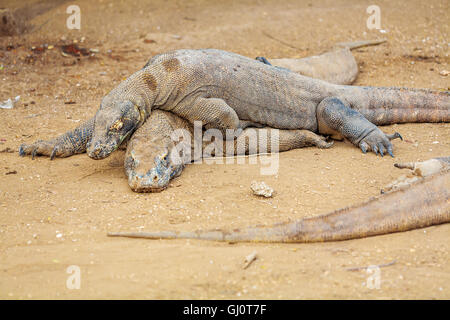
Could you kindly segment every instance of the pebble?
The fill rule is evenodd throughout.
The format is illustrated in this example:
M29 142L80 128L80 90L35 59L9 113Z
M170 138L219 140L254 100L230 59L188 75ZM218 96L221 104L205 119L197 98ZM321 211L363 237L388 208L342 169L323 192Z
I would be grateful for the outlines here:
M264 182L263 181L261 182L252 181L251 185L250 187L254 194L258 196L262 196L268 198L272 197L273 195L274 190L270 187Z

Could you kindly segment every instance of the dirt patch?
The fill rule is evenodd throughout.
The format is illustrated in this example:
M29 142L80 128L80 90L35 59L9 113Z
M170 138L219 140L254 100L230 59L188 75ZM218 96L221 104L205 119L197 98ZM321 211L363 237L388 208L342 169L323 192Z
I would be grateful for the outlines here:
M406 142L394 141L396 158L365 155L349 144L339 142L331 149L306 148L281 154L278 176L261 176L259 164L205 164L188 166L166 191L156 194L135 194L128 187L122 167L123 151L118 151L109 159L94 161L83 155L51 161L47 158L22 158L8 151L0 152L0 298L150 298L154 299L205 298L269 299L328 298L450 298L449 238L450 224L402 233L351 241L317 244L232 244L196 241L153 241L107 238L106 232L149 230L188 230L268 224L316 215L364 201L401 174L393 165L396 161L416 161L446 155L450 149L450 124L407 124L383 127L384 132L400 131ZM387 44L356 50L355 55L361 69L357 85L394 86L448 90L449 78L438 73L448 69L449 10L447 1L379 1L384 33L366 28L368 3L352 0L223 2L219 1L80 1L81 30L66 30L66 5L58 6L28 21L41 29L23 35L0 38L0 101L20 95L20 102L12 109L0 111L0 150L17 150L20 144L56 136L94 115L103 96L121 81L143 66L151 56L171 49L212 47L236 52L250 57L263 56L270 58L309 56L325 51L335 43L376 38L388 38ZM256 198L250 189L252 180L264 181L276 191L273 198ZM72 291L66 287L67 267L77 265L81 272L81 289ZM381 265L381 287L375 290L367 285L369 274L362 266ZM87 56L65 56L60 52L63 45L74 44L89 51ZM255 250L259 257L246 269L241 268L245 258ZM12 8L18 1L6 1L5 7Z

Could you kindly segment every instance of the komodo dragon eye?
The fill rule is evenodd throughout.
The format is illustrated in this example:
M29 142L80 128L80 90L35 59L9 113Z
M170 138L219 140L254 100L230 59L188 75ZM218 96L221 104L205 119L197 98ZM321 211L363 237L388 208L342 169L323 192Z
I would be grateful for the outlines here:
M112 125L109 130L112 131L116 131L116 132L120 130L120 128L121 130L124 124L122 119L118 119L120 120L116 120Z

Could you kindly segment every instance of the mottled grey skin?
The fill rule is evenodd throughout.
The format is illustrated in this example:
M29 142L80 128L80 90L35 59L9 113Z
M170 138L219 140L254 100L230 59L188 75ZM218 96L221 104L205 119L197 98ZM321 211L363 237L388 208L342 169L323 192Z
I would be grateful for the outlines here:
M371 150L382 155L386 152L393 155L389 139L400 136L396 134L389 136L384 134L374 125L407 122L449 122L449 93L397 88L379 88L340 86L301 76L282 68L269 66L238 55L217 50L180 50L151 58L145 67L121 84L103 99L102 105L95 118L94 128L90 127L91 122L81 125L82 130L91 132L92 137L85 147L92 158L103 158L113 151L135 131L146 119L152 109L168 110L183 117L189 121L202 120L206 128L244 128L249 125L258 126L271 126L283 129L305 129L339 138L345 137L364 151ZM21 146L20 154L41 154L61 156L71 155L64 148L55 144L53 139L53 144L44 142ZM164 163L145 163L151 173L155 166L162 167ZM322 56L327 66L330 60L326 54ZM161 175L174 177L173 172L168 171ZM143 185L147 185L148 176L143 178ZM49 148L53 145L58 152L54 152ZM74 136L71 132L62 136Z
M401 232L450 222L450 176L449 157L436 159L442 163L441 171L415 181L405 188L383 194L359 205L341 209L319 216L286 223L281 223L270 226L258 226L241 229L185 232L166 231L154 232L119 232L109 233L108 236L154 239L193 239L234 242L290 242L303 243L348 240L397 232Z
M356 62L349 50L362 46L378 44L385 41L370 40L372 41L362 41L339 44L337 46L338 49L316 56L297 59L270 59L270 64L266 58L259 57L258 60L270 65L271 63L276 67L287 68L304 75L326 80L338 84L349 84L356 78L355 67L357 72ZM72 155L86 152L87 147L87 143L91 140L94 128L94 117L81 124L76 128L63 134L54 139L48 140L39 140L31 144L22 144L19 149L20 156L31 155L33 159L36 155L43 156L49 156L52 160L56 157L67 157ZM158 140L158 132L153 132L154 140ZM117 130L113 127L110 131L112 135ZM331 70L331 73L324 72L324 70ZM126 137L121 140L126 141Z
M134 134L128 144L124 162L125 172L132 190L138 192L158 192L167 188L171 179L181 174L185 164L210 156L228 156L256 154L287 151L292 149L310 146L316 146L320 148L328 148L332 146L333 142L326 142L325 138L307 130L280 130L269 128L246 128L234 141L216 140L207 140L201 139L205 133L200 131L200 141L194 140L194 126L188 121L167 111L154 110L150 117ZM171 137L175 130L183 134L183 140L179 142ZM264 146L249 143L250 139L254 141L265 141ZM272 145L272 140L275 140L275 145ZM200 152L196 152L195 144L197 148ZM186 141L190 143L183 145ZM278 135L272 138L274 134Z
M309 77L319 79L336 84L351 84L356 80L358 73L358 66L356 61L351 52L351 50L367 46L378 45L387 41L384 39L380 40L372 40L340 43L336 44L333 49L322 54L299 59L288 59L284 58L278 59L271 59L270 61L274 66L283 67L299 74Z
M365 152L370 150L376 153L393 155L392 145L386 136L376 125L410 122L450 122L450 92L393 88L355 87L338 85L302 76L284 69L273 67L233 53L212 49L201 50L178 50L153 57L142 70L135 73L113 90L104 98L95 118L93 137L87 146L87 154L94 159L102 159L110 155L124 139L142 124L155 109L169 111L191 122L201 121L206 128L216 128L223 131L227 129L242 129L249 125L259 125L282 129L301 129L347 139Z

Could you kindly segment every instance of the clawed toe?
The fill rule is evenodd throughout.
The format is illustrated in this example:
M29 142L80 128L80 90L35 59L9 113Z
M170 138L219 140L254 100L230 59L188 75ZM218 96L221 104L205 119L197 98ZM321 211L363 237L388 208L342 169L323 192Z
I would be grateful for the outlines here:
M393 134L387 134L386 137L390 140L392 140L398 138L403 141L403 138L400 133L396 132Z
M370 150L374 152L377 156L378 154L383 158L386 153L393 157L394 157L392 145L389 140L389 137L380 131L378 132L375 131L371 133L362 140L359 144L359 146L363 153L365 153ZM398 133L394 133L396 134L390 135L394 138L402 138Z
M20 145L19 150L19 154L22 158L23 157L26 155L24 150L24 146L25 146L23 143L22 145Z

